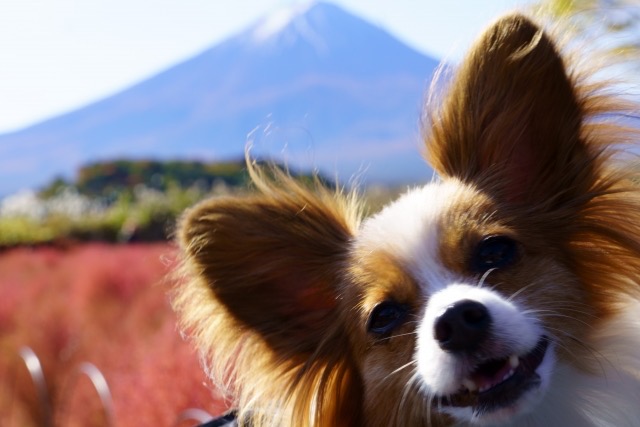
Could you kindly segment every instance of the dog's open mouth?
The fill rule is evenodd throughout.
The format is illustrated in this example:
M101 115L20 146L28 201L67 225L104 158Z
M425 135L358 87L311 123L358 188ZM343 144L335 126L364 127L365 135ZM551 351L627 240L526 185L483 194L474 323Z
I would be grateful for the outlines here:
M463 407L473 407L474 412L479 414L489 412L512 405L526 392L540 384L540 378L536 372L543 360L548 348L549 342L546 337L542 337L532 351L522 356L512 355L507 358L487 361L479 365L463 380L460 392L452 395L440 398L440 404L444 406Z

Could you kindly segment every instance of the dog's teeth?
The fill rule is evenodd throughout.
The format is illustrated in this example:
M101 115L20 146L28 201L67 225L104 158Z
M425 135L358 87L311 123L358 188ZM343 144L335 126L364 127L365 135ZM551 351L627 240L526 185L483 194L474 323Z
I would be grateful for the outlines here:
M516 372L513 369L511 370L503 377L502 381L505 381L511 377Z
M468 378L466 378L462 381L462 385L472 392L477 390L477 386L475 382Z
M520 362L518 356L514 354L510 356L509 361L510 366L514 369L518 367Z

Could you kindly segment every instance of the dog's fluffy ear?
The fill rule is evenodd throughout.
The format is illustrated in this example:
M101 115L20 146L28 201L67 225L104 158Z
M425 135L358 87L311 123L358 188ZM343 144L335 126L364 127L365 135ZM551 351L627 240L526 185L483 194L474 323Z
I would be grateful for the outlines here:
M191 271L210 288L212 295L242 325L259 334L274 351L281 354L302 354L312 352L332 322L336 321L335 309L338 302L338 286L352 231L348 216L336 200L329 196L330 190L325 190L324 196L313 195L308 188L291 180L291 184L280 189L267 188L263 194L249 197L218 198L203 202L186 213L180 225L178 238Z
M554 204L569 200L586 190L579 185L590 185L592 157L580 139L582 116L581 107L571 78L567 72L557 49L543 30L522 15L510 15L501 19L488 29L472 48L450 83L449 90L439 106L430 114L426 138L428 159L439 174L472 183L492 193L497 199L520 204L541 205L550 193L564 200L554 200Z

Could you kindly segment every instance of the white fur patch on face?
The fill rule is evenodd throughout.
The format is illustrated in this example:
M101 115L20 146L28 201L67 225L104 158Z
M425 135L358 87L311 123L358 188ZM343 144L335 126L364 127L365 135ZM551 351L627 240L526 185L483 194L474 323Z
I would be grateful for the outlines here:
M440 218L454 205L455 201L472 193L471 189L455 179L443 182L434 183L409 191L376 215L364 222L358 235L356 245L366 250L382 250L390 254L404 264L421 284L429 287L426 291L430 294L436 291L440 285L450 275L438 259L439 229Z
M421 188L410 191L376 215L364 222L355 243L360 252L384 251L394 257L415 280L424 298L424 307L418 327L415 358L417 374L421 377L423 388L429 396L447 396L456 394L473 381L469 378L480 364L494 360L513 360L513 368L509 375L513 374L517 361L531 353L542 340L543 331L538 321L527 313L526 309L493 289L483 286L479 277L463 277L462 273L449 270L440 258L443 218L453 213L462 200L477 196L475 190L456 180L450 180L440 183L433 183ZM478 354L462 354L443 350L434 336L435 321L447 308L461 300L470 300L482 304L487 310L491 319L490 338L486 340ZM542 362L535 371L540 377L540 385L537 389L528 391L515 404L489 412L479 413L470 407L450 407L444 409L460 421L481 425L501 421L526 412L532 408L547 388L554 364L553 349L551 344Z

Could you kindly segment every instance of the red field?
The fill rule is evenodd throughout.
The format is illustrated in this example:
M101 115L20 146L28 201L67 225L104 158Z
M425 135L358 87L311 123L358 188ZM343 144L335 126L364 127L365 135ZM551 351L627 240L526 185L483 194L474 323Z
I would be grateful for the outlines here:
M20 347L30 346L42 360L56 426L107 426L98 395L90 386L89 380L76 374L79 365L86 360L96 365L105 376L113 398L115 426L187 426L195 423L176 424L178 414L188 408L197 407L214 414L222 411L224 406L207 384L196 355L189 344L180 337L167 297L170 284L165 277L174 263L174 249L168 244L119 246L114 245L92 244L66 248L20 248L0 253L0 425L24 427L45 424L36 398L37 393L19 356Z

